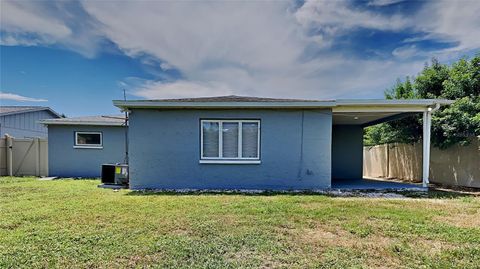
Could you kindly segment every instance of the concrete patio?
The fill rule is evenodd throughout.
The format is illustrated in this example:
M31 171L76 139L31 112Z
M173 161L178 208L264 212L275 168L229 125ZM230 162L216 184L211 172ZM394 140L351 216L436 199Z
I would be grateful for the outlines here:
M422 187L422 184L412 183L403 183L377 179L370 179L365 178L361 179L332 179L332 189L351 190L402 190L406 189L417 190L428 190L428 188Z

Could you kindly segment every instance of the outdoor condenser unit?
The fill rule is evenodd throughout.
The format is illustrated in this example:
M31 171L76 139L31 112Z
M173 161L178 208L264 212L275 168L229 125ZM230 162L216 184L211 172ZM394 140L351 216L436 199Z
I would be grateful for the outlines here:
M128 185L128 165L126 164L104 164L103 163L102 168L101 180L103 184Z

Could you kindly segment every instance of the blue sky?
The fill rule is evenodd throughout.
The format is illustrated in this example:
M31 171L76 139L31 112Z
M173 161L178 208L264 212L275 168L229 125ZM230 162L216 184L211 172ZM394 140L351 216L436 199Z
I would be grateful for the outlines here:
M480 1L427 1L367 0L362 1L204 2L158 2L70 1L54 2L0 1L0 101L2 105L45 105L69 116L118 113L118 109L112 106L111 99L122 99L122 89L126 89L130 99L186 97L224 95L228 94L276 97L326 99L331 98L382 98L384 89L393 85L396 79L417 74L432 56L447 64L463 56L471 56L480 50Z

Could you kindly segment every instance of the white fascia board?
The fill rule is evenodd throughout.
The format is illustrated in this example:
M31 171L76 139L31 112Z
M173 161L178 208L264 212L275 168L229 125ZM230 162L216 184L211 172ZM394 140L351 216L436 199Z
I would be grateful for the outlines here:
M337 99L336 102L337 106L364 105L379 106L402 105L419 105L428 106L438 104L444 105L453 103L454 101L450 100L440 99Z
M404 112L419 112L423 111L430 106L437 104L452 104L451 100L431 99L397 100L373 99L356 99L349 100L345 99L341 99L336 101L310 101L304 102L300 101L286 102L170 102L141 100L135 101L113 100L114 105L125 110L131 108L174 108L179 109L183 108L206 109L222 109L245 108L308 108L312 109L317 108L333 108L333 111L344 112L353 112L357 110L366 111L381 111Z
M92 122L86 121L81 121L83 122L77 121L79 122L65 121L56 121L40 120L42 121L38 121L38 123L46 125L80 125L99 126L124 126L124 123L101 122L97 122L91 121Z
M339 112L423 112L429 109L428 108L438 104L443 105L454 103L450 100L436 99L425 99L403 100L382 100L366 99L364 100L337 100L337 106L332 109L332 113Z
M392 105L388 106L370 106L372 105L364 106L357 105L353 106L339 106L332 108L332 112L335 113L358 112L358 113L365 112L395 112L399 113L406 112L423 112L427 110L429 106L407 106L403 105L393 106Z
M183 102L139 101L124 101L114 100L113 104L118 107L125 109L126 108L191 108L204 109L227 108L329 108L335 106L335 102L328 101L308 102Z

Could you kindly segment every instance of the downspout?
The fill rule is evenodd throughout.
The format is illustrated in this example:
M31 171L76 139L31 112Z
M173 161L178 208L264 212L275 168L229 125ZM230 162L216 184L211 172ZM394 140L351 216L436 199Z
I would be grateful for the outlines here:
M124 109L124 115L125 119L124 123L125 129L124 137L125 141L125 154L124 163L128 165L129 163L129 143L128 133L129 117L129 113L128 109ZM123 92L124 96L124 101L126 101L126 92L124 88Z
M440 107L441 105L438 103L436 103L434 108L432 109L433 108L429 108L431 109L430 113L432 114L437 111Z

